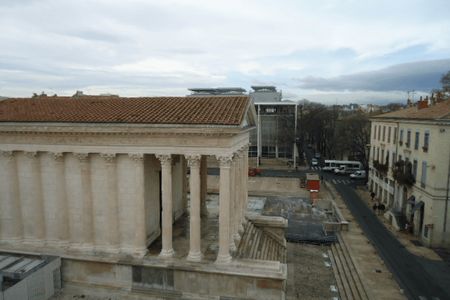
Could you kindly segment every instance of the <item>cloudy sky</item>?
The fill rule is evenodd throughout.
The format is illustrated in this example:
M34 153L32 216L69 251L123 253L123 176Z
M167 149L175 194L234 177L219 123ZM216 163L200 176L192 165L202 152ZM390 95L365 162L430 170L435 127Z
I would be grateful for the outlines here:
M312 1L288 0L228 0L224 1L202 0L91 0L0 0L0 96L29 96L34 92L44 91L49 94L70 95L79 89L89 93L117 93L124 96L161 95L186 95L188 87L238 86L249 89L250 85L271 84L280 88L286 98L297 99L306 98L327 103L404 101L408 91L415 90L415 98L439 86L439 78L450 69L450 0L371 1L345 0Z

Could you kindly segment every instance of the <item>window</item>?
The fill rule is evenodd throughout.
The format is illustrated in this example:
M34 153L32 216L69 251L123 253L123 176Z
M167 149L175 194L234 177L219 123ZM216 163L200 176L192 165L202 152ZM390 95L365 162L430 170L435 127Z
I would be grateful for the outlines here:
M382 125L378 126L378 141L380 141L381 130L381 126Z
M385 163L388 167L389 166L389 162L390 154L388 149L386 152L386 159Z
M403 129L401 129L400 131L399 142L401 146L403 143Z
M430 135L429 130L426 130L424 134L424 142L423 151L426 152L428 151L429 145Z
M383 126L382 139L383 143L385 141L386 127L387 126Z
M417 178L417 174L418 162L417 160L413 160L413 173L412 171L414 178Z
M424 188L426 187L427 171L427 163L428 162L424 161L422 163L422 168L421 183L421 187Z
M396 154L394 151L392 154L392 164L394 165L396 162Z
M391 137L391 127L388 127L388 138L387 142L390 143Z
M383 164L384 164L384 158L385 160L384 154L384 150L381 150L381 154L380 163Z
M379 150L381 149L377 148L377 153L376 160L380 161L379 160L379 153L380 151Z
M411 143L411 130L408 129L407 132L407 139L405 145L408 147L410 147Z
M374 130L373 139L376 140L377 132L377 125L374 125Z
M266 108L265 111L267 113L276 113L276 108L272 108L274 107L270 108Z
M420 134L417 130L415 133L415 142L414 149L417 150L418 150L419 146L419 138Z
M394 128L394 132L393 141L394 145L397 141L397 128Z

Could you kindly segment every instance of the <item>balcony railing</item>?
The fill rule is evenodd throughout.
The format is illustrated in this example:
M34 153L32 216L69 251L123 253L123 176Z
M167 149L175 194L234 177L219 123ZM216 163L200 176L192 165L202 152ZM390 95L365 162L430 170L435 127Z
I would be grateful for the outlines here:
M406 162L402 160L395 162L395 164L393 170L393 176L394 180L398 182L401 185L410 186L408 187L413 186L415 182L415 178L413 174L412 173L412 165L410 162Z
M380 163L378 160L373 160L373 165L376 170L383 175L386 176L387 173L389 168L387 163L385 164Z

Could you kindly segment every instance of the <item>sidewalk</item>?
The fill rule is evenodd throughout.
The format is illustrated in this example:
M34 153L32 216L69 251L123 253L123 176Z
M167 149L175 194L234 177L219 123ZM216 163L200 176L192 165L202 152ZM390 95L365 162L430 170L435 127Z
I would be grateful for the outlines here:
M366 291L370 299L382 299L403 300L407 298L403 295L399 286L373 246L367 238L349 210L343 200L334 188L332 184L328 183L324 186L330 194L330 198L334 200L336 204L345 218L349 223L349 227L348 231L342 231L341 235L347 247L362 281Z
M415 255L432 260L437 261L442 261L441 257L432 249L424 246L416 245L411 241L417 241L418 237L414 236L413 234L407 233L403 231L397 231L381 213L378 218L383 225L391 232L408 251ZM370 194L365 187L359 187L355 190L360 197L367 205L370 209L374 203L371 201Z

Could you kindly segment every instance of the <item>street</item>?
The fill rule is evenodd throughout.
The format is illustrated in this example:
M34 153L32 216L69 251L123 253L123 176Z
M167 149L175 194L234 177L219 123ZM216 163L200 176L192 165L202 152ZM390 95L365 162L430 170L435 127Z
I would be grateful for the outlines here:
M437 300L450 299L450 271L448 263L444 261L433 261L415 255L409 252L381 222L373 212L355 192L356 185L365 185L364 180L353 181L347 176L341 176L326 172L321 172L316 166L311 169L304 171L292 171L264 170L261 176L282 177L300 177L309 172L316 172L321 174L323 178L335 186L337 192L338 192L357 221L367 237L375 247L383 260L394 276L406 296L410 299L420 299L418 300L432 299ZM218 170L210 170L210 172L218 172ZM308 155L308 162L312 157Z

